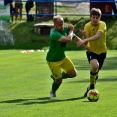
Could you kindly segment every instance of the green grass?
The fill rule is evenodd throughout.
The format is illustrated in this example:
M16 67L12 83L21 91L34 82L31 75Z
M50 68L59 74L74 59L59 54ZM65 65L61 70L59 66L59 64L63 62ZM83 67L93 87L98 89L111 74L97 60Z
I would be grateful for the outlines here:
M117 108L116 104L117 100L117 80L116 78L117 74L116 69L117 71L117 54L116 50L108 50L107 58L103 67L99 75L99 79L96 85L96 89L100 92L100 99L96 102L90 102L85 98L81 98L83 95L89 82L89 74L90 66L87 61L85 54L85 51L67 51L66 53L71 59L75 65L78 71L78 76L73 79L67 79L63 81L63 83L57 92L57 98L53 100L49 98L49 94L51 87L52 79L48 76L51 74L45 60L46 52L37 52L37 50L33 53L27 53L25 54L21 53L21 50L1 50L0 53L0 111L1 109L0 116L3 117L78 117L76 116L83 117L116 117L117 113Z
M76 67L78 71L78 76L73 79L67 79L63 81L63 83L57 92L57 98L53 100L49 98L49 94L51 87L52 80L50 78L50 71L46 63L45 56L46 56L46 50L48 47L48 43L49 35L39 35L33 32L33 25L37 23L52 23L52 20L44 21L26 22L26 16L23 16L23 23L17 23L15 24L11 23L11 31L14 37L15 46L0 46L0 106L0 117L116 117L117 113L117 108L116 104L117 100L117 78L116 80L117 72L117 52L113 49L117 49L117 34L115 29L117 29L117 21L114 17L110 20L106 21L107 25L107 43L108 49L107 58L101 71L100 70L99 79L96 85L96 89L100 92L100 98L98 102L89 102L86 98L82 98L83 95L86 89L87 85L89 85L89 76L90 66L87 61L84 50L80 51L82 48L77 48L75 42L69 43L67 47L67 51L66 53L72 60ZM68 18L69 20L65 22L65 26L69 23L73 23L75 19L80 19L82 16L69 16ZM35 49L35 53L27 53L25 54L21 53L21 49ZM74 25L76 30L81 27L81 21ZM44 49L45 52L37 52L37 49ZM59 12L67 10L67 8L61 8ZM88 23L89 18L83 16ZM32 11L35 14L35 5ZM25 10L23 5L23 12L25 15ZM81 36L78 32L77 35ZM63 17L66 18L67 16Z

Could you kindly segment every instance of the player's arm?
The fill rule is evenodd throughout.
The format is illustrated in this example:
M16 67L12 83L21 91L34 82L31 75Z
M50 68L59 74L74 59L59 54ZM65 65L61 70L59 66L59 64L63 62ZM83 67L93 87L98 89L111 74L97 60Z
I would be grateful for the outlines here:
M58 41L64 42L68 42L72 41L73 33L73 31L69 31L69 32L68 36L62 36Z
M83 38L85 38L87 33L86 32L85 30L81 29L79 29L79 31L83 36Z
M87 34L85 30L79 29L79 31L82 35L82 39L85 39L86 38L86 34ZM87 45L88 42L83 43L86 45Z
M99 33L98 31L95 35L88 38L86 38L82 40L79 41L78 46L82 46L81 45L88 42L89 41L98 40L102 34L103 33L99 31Z
M64 42L68 42L72 41L73 34L74 26L71 24L68 25L69 33L67 36L62 36L58 41Z
M98 31L100 32L97 32L94 36L84 39L86 42L94 40L98 40L102 34L102 32Z
M80 38L74 34L73 36L73 40L75 40L77 44L78 46L78 44L81 39L82 38ZM88 51L90 51L90 49L86 44L82 44L83 47Z

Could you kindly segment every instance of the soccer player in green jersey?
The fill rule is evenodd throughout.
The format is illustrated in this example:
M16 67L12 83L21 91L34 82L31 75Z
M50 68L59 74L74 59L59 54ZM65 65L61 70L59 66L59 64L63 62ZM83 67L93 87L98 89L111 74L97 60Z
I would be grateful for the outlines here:
M80 38L73 33L74 29L73 25L71 24L67 25L69 26L64 26L64 21L62 17L60 16L54 16L53 20L54 24L54 26L55 28L51 31L50 36L49 43L50 45L49 50L46 57L47 62L50 69L52 73L51 77L53 78L52 89L50 92L50 97L56 97L56 92L59 87L62 83L62 81L63 79L76 77L77 73L77 71L73 63L68 56L65 55L66 44L69 42L71 42L73 38L77 44L80 39ZM87 46L84 47L87 49Z
M91 65L90 76L90 85L91 86L87 87L87 91L85 92L84 97L88 96L87 95L87 93L90 89L94 89L95 87L96 79L97 81L99 72L103 65L104 61L106 57L107 50L106 41L106 31L107 31L105 22L100 20L101 18L101 10L97 8L92 8L90 12L90 19L91 21L87 23L84 27L84 29L85 30L81 31L84 36L83 35L83 40L80 40L78 44L78 46L79 46L85 43L86 44L87 42L87 46L90 48L90 52L87 51L86 53L87 57L88 60Z

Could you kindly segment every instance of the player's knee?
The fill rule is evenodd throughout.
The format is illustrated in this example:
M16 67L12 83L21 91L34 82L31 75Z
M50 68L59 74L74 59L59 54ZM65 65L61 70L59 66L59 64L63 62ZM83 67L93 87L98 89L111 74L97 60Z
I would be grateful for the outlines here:
M76 71L72 76L73 78L77 76L77 75Z
M72 76L72 77L76 77L77 76L77 72L74 72Z
M99 66L95 66L97 67L94 67L94 69L96 72L99 68Z
M96 65L93 65L93 70L96 71L99 69L99 65L98 64L94 64Z
M71 78L73 78L77 76L77 70L73 70L75 71L70 74Z
M62 82L62 78L57 79L55 80L58 85L60 85Z

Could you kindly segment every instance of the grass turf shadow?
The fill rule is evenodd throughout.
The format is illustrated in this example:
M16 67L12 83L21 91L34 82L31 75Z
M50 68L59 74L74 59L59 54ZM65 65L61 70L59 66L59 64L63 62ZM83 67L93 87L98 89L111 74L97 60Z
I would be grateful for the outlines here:
M63 99L64 100L60 99L62 100L56 98L44 97L37 98L33 99L17 99L11 100L1 101L0 103L17 103L17 105L25 105L38 104L45 104L59 102L69 101L73 101L83 99L85 98L82 96L80 97L73 98Z

